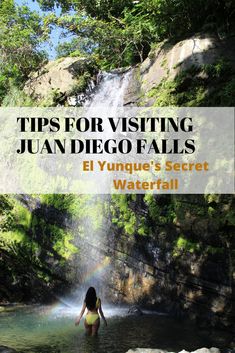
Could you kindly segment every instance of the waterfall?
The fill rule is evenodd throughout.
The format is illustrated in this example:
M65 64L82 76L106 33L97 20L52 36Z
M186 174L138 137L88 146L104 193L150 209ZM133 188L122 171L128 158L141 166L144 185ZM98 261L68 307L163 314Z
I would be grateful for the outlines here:
M94 81L90 81L87 88L84 92L72 97L68 97L68 102L69 106L77 106L94 107L98 105L105 105L113 109L120 107L124 105L124 95L130 79L131 74L131 70L128 71L123 73L113 72L100 72L97 76L97 80L96 80L99 84L95 85Z
M105 204L107 214L107 209L110 199L110 195L94 195L92 196L86 195L85 207L90 210L90 217L86 218L81 226L83 230L77 237L76 244L79 249L77 264L79 268L79 283L75 289L73 296L74 300L78 303L83 303L85 293L89 286L93 286L97 289L98 295L105 300L105 293L107 290L104 285L108 283L111 273L111 265L110 252L108 244L112 236L109 232L111 224L109 219L105 219ZM102 73L100 78L100 83L94 88L88 99L83 106L87 108L88 115L95 111L96 107L103 107L108 110L111 115L115 115L117 109L124 106L125 93L128 87L131 76L131 70L124 73ZM101 222L100 226L96 231L92 223L92 219L94 223L94 217L97 218L97 222ZM74 224L74 234L78 233L78 224ZM110 135L106 138L113 138ZM99 156L92 159L100 158Z
M129 80L130 82L131 71L121 74L119 73L101 73L101 81L99 85L95 91L94 89L94 93L95 94L91 95L91 99L84 104L89 107L93 107L103 105L110 108L114 113L116 108L124 106L124 98L125 92L128 86Z

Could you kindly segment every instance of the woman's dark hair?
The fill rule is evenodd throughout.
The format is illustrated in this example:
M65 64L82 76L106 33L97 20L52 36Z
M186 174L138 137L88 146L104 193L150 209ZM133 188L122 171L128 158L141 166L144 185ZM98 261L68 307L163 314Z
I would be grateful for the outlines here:
M97 296L96 295L96 291L94 287L90 287L87 291L85 299L86 306L88 310L94 310L96 307Z

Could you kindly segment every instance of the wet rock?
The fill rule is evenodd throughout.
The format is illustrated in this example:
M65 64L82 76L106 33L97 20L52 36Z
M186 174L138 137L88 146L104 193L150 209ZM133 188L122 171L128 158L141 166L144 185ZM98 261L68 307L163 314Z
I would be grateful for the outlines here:
M127 72L132 68L128 67L124 67L126 68L117 68L110 71L111 73L116 74L122 74Z
M143 313L141 309L137 306L133 305L135 306L131 306L128 311L128 314L131 314L139 316L144 314Z
M234 348L230 348L228 349L227 349L226 353L235 353L235 351L235 346L233 342L232 344L229 345L232 347L232 345L233 343L233 346Z
M229 275L234 269L230 266L231 272L229 270L228 252L221 241L221 223L214 220L214 229L209 226L207 211L208 206L205 200L197 195L176 196L177 202L181 205L177 215L177 226L158 226L157 222L152 222L153 235L144 240L140 237L128 237L120 231L113 256L113 270L115 274L112 278L113 292L113 302L123 302L129 306L140 302L142 307L164 312L179 319L190 318L201 328L215 327L233 332L234 324L234 311L233 292L229 282ZM199 243L201 251L182 249L178 248L175 255L174 239L180 239L178 228L185 234L185 239L189 238L196 247ZM230 207L230 213L234 205L233 197L221 195L217 208L224 210L225 206ZM141 213L136 211L139 207L136 201L135 210L137 216L141 217ZM161 208L160 200L156 198L156 206ZM149 265L154 271L146 272ZM165 197L165 205L170 201ZM115 289L118 294L115 298Z
M164 350L158 349L140 348L136 348L138 349L131 350L131 349L126 352L127 353L171 353L169 352ZM220 353L220 350L217 348L211 347L213 348L207 349L209 348L204 348L198 349L192 352L191 353ZM182 351L178 353L189 353L191 352L185 351L187 350L182 350Z
M167 353L169 352L160 349L156 349L142 348L138 348L133 350L129 350L125 353Z
M0 353L16 353L17 351L12 348L4 346L0 346Z
M141 82L140 69L141 68L137 67L133 69L132 68L131 77L131 78L127 87L124 98L124 105L127 106L127 105L130 106L134 104L139 101L140 96Z

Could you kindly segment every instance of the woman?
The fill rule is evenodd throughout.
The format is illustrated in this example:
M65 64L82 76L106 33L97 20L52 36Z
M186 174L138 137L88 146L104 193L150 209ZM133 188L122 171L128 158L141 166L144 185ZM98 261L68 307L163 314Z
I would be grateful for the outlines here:
M100 324L100 320L99 313L100 315L104 321L104 322L107 327L107 322L104 316L101 305L101 301L100 298L97 298L96 292L94 287L90 287L87 292L85 298L83 306L79 316L78 317L75 323L75 325L79 325L81 319L86 309L87 309L87 312L84 323L85 328L88 335L94 336L97 334Z

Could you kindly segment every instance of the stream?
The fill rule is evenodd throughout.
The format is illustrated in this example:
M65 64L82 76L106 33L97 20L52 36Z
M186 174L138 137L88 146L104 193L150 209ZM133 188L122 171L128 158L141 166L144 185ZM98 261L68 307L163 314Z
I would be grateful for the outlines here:
M56 352L67 353L125 353L128 349L140 347L151 348L160 348L175 352L184 349L191 351L198 348L215 346L222 349L228 347L229 338L225 333L217 332L200 331L194 324L188 321L179 321L169 317L164 314L153 312L144 312L142 316L128 315L128 308L108 307L104 306L104 312L107 318L108 323L108 327L101 325L98 336L96 337L88 337L84 334L83 319L79 327L74 325L75 318L80 310L80 306L68 307L59 304L48 306L34 306L12 307L0 313L0 345L13 348L20 352L39 353L52 353Z

